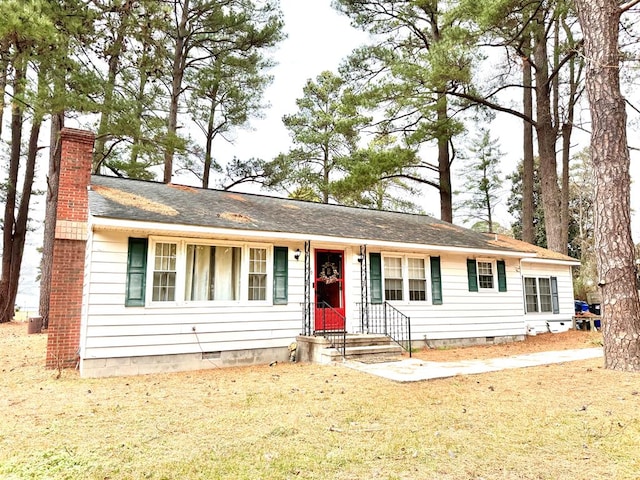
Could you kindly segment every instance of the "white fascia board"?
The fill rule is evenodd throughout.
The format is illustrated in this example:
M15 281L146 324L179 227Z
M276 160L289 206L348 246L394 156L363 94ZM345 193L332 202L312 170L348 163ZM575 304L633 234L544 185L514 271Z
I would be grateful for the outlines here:
M581 262L576 260L572 261L568 260L559 260L543 258L539 258L533 257L535 258L523 258L522 261L525 262L540 264L566 265L567 266L577 266L581 265Z
M324 235L314 235L295 233L233 229L175 224L116 219L104 217L91 217L90 221L91 227L96 230L145 231L157 235L168 234L193 237L197 236L208 237L224 236L225 238L252 239L261 240L270 239L308 241L327 243L337 243L343 245L366 245L370 247L420 250L428 252L445 252L467 254L478 256L484 255L488 256L522 258L535 257L534 253L501 250L479 249L463 247L442 246L399 242L383 241L359 238L348 238Z

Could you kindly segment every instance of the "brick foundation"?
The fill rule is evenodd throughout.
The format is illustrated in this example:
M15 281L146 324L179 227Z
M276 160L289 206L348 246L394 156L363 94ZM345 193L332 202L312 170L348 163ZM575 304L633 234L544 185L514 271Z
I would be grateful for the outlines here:
M80 341L80 336L87 229L88 201L88 188L91 172L94 135L90 132L66 128L61 131L62 148L55 238L53 250L53 257L46 364L48 368L67 368L76 366Z

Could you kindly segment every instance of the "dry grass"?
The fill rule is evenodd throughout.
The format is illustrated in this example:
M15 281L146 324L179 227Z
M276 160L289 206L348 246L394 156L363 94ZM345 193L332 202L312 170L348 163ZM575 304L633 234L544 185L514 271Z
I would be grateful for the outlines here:
M603 370L599 359L408 384L393 383L336 365L279 364L275 367L231 368L188 373L102 379L80 379L76 371L66 371L56 381L55 372L43 369L45 336L26 334L26 324L0 325L0 351L2 366L0 406L5 415L0 427L0 478L17 479L294 479L551 479L640 478L640 460L637 454L640 441L640 376ZM536 346L566 338L566 344L581 340L585 346L594 346L599 334L575 333L533 340ZM504 346L479 349L493 351L492 356L504 354ZM478 348L461 350L467 355L478 355ZM452 355L454 350L422 353Z

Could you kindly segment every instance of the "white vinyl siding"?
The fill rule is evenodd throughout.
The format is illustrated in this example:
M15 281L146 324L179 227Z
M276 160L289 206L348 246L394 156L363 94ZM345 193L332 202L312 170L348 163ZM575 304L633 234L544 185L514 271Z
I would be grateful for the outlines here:
M116 362L118 358L178 354L199 354L203 352L234 351L245 349L286 348L300 332L302 306L305 288L304 260L296 261L292 253L302 245L297 241L249 242L239 235L234 237L197 239L150 236L141 223L141 229L128 232L93 230L88 245L87 284L82 326L81 359L104 359L105 363ZM499 292L494 279L494 290L487 290L480 294L470 294L467 270L468 255L433 250L433 255L440 258L440 280L444 301L439 305L418 301L409 301L408 258L424 258L427 286L427 293L431 291L429 255L423 251L396 251L387 247L377 250L369 245L367 251L380 253L383 275L386 256L398 258L404 266L404 301L393 305L411 319L411 335L418 341L511 337L523 336L526 331L525 324L533 324L540 332L547 331L547 321L570 321L573 314L573 294L571 266L529 262L514 258L505 258L508 292ZM188 301L184 299L187 244L238 247L242 252L239 301ZM126 307L125 302L127 270L127 249L129 237L149 238L146 305L138 307ZM152 302L150 289L157 243L176 243L176 301ZM528 278L557 278L559 314L540 313L525 316L524 282ZM360 265L355 247L349 250L343 244L327 242L321 248L345 248L345 277L347 320L350 332L355 332L360 323L356 305L360 300ZM249 253L252 248L267 249L267 301L248 301ZM288 303L275 305L269 301L273 296L273 245L288 247L291 256L287 259ZM384 277L380 281L384 291Z
M166 237L150 238L148 262L147 302L145 306L131 308L125 305L128 237L146 237L146 232L141 230L129 233L97 231L92 233L91 241L88 245L87 283L82 331L81 358L92 359L102 358L133 357L148 355L197 354L204 352L233 351L245 349L286 348L300 332L300 305L304 298L304 262L291 260L288 266L289 303L276 305L268 303L273 285L271 278L272 249L262 244L249 244L238 241L236 247L245 253L241 267L239 301L181 301L186 287L185 273L187 244L205 244L188 239L172 241ZM152 292L149 287L153 274L156 244L177 244L175 261L176 283L176 301L156 302L151 301ZM249 248L265 249L267 256L267 301L247 301L249 262ZM293 251L300 244L277 242ZM208 240L210 246L222 243Z

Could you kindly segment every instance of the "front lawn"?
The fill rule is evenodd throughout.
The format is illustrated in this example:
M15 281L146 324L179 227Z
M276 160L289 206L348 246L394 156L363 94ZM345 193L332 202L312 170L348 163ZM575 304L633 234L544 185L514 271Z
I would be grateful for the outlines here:
M80 379L76 371L64 371L61 377L43 367L46 335L26 335L27 324L0 325L1 389L0 403L4 417L0 423L0 478L15 479L401 479L639 479L640 414L640 376L602 370L601 359L408 384L395 383L335 365L278 364L272 367L233 368L174 374L102 379Z

